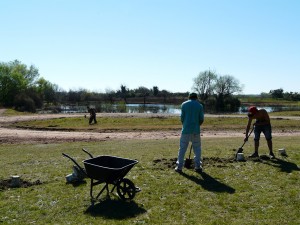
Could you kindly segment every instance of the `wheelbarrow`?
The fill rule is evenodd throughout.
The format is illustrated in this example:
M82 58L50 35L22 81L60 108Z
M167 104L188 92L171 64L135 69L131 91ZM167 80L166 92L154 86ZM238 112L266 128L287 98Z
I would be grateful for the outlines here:
M90 159L83 160L84 168L81 167L73 158L63 152L62 155L68 158L73 161L73 162L86 177L91 179L90 186L90 195L92 204L98 199L99 199L102 193L106 190L108 198L110 193L113 193L116 187L118 196L123 200L132 200L137 192L141 191L140 187L136 187L132 181L127 178L124 178L134 165L139 161L130 159L113 156L105 155L94 157L87 150L81 149L90 156ZM104 183L103 187L98 194L94 197L93 191L93 187ZM109 186L113 185L110 191Z

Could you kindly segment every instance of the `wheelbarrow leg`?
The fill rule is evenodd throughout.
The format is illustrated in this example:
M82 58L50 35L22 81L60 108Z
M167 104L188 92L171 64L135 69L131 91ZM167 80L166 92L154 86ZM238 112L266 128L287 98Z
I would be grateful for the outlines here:
M119 180L113 183L113 185L114 185L111 191L112 194L113 192L117 186L117 185L119 181Z
M108 183L105 184L105 185L94 199L93 192L93 187L97 185L103 183L98 181L94 182L94 181L95 180L91 179L90 191L90 195L92 203L92 205L94 201L95 202L100 196L103 192L105 189L107 192L107 196L109 196L109 192Z
M93 197L93 179L91 179L90 188L90 195L92 204L94 204L95 199Z
M107 196L109 196L109 192L108 185L107 182L105 185L101 190L96 197L97 200L106 188L107 194Z

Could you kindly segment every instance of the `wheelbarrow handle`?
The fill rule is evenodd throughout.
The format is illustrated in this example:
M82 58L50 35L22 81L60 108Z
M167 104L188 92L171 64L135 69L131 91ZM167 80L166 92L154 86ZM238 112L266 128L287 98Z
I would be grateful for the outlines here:
M88 152L85 148L82 148L82 152L83 151L88 154L91 158L94 158L92 154Z
M83 168L71 157L68 155L64 153L62 153L63 156L68 158L81 170L79 171L83 172L86 176L87 174Z

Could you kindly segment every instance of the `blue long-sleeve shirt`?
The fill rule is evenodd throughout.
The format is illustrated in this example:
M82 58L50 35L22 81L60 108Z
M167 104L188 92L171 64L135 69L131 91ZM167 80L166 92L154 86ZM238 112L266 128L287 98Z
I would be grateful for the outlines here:
M200 134L200 125L203 123L204 119L204 113L202 104L201 104L196 100L190 100L183 102L181 106L181 114L182 130L182 134Z

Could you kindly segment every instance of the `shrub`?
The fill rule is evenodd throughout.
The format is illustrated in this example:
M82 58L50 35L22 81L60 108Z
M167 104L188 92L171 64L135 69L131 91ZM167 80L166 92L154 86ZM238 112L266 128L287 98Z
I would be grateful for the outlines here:
M34 100L25 94L20 94L16 96L14 101L15 109L22 112L26 111L27 112L36 112L36 106Z

